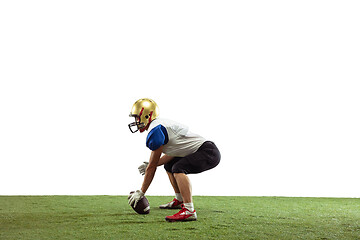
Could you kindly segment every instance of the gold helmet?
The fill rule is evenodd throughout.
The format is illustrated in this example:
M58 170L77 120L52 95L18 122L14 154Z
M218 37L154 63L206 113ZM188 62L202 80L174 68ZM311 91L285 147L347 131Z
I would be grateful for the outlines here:
M148 98L144 98L138 100L134 103L131 111L129 116L131 117L135 117L135 122L131 123L128 125L131 132L134 133L140 130L140 132L144 132L148 127L152 120L156 119L158 117L159 113L159 109L156 103L152 100ZM131 128L135 126L137 127L135 131Z

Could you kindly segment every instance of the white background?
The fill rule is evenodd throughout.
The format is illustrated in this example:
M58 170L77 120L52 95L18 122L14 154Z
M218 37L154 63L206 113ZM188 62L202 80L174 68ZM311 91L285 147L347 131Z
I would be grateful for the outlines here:
M360 24L359 1L75 1L0 1L0 194L99 194L124 195L141 186L142 178L136 167L148 159L150 152L145 145L146 134L131 134L127 126L132 119L128 117L132 105L138 98L150 97L158 103L162 116L190 125L190 130L216 142L222 154L222 161L216 169L197 175L190 175L194 195L289 196L359 197L360 124ZM159 168L147 195L173 195L172 189L163 168Z

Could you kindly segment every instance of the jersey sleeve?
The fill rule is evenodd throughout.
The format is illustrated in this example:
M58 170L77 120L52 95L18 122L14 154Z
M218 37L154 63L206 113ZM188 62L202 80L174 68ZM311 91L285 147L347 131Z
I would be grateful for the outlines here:
M165 127L161 125L158 125L151 130L147 136L146 142L146 146L151 150L153 151L157 149L161 146L167 144L168 140L168 136L167 131Z

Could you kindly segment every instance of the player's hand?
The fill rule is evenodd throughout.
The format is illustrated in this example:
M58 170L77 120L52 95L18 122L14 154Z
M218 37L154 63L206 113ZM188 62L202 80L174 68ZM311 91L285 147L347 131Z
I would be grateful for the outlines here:
M129 200L128 202L131 207L134 203L134 207L136 207L138 201L142 198L143 198L144 194L141 190L138 190L133 193L129 195Z
M150 162L143 162L143 164L141 164L138 168L139 171L141 175L145 175L145 172L147 167L149 163Z

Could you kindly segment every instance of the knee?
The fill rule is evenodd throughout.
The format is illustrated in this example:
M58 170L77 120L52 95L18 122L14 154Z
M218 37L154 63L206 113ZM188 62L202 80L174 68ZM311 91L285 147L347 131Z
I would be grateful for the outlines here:
M173 173L173 176L176 178L181 177L187 175L184 173Z
M164 164L164 169L167 171L165 172L172 173L172 165L171 165L167 163L168 164Z

